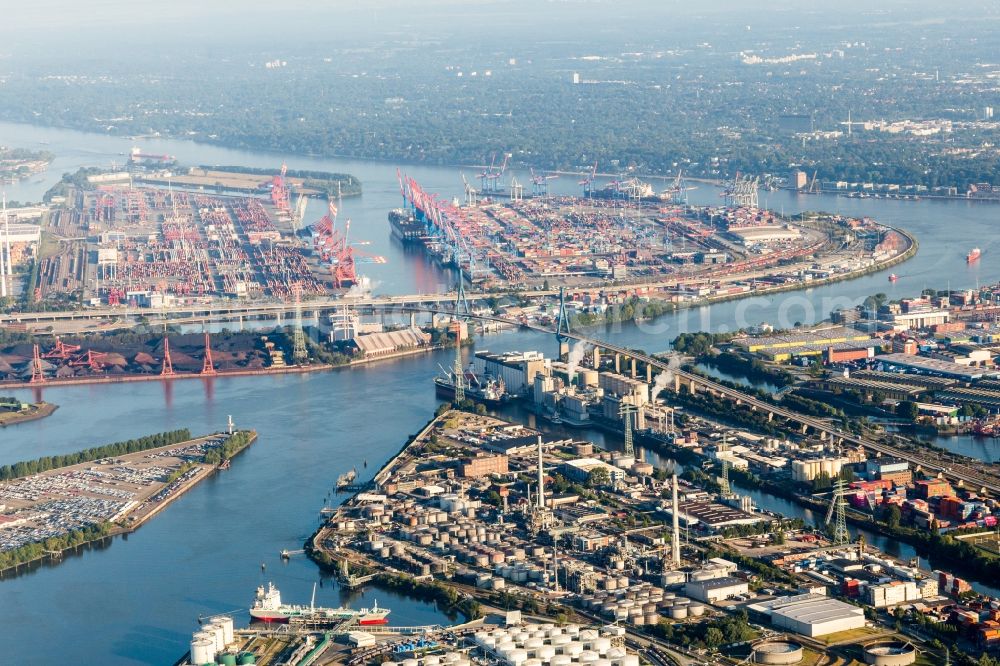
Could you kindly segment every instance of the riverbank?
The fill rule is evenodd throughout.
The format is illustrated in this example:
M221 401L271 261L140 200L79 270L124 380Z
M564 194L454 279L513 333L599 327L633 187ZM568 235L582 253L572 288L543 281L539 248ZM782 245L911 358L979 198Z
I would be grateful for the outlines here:
M58 405L42 401L31 405L27 411L11 412L0 412L0 427L5 427L41 419L49 416L58 409Z

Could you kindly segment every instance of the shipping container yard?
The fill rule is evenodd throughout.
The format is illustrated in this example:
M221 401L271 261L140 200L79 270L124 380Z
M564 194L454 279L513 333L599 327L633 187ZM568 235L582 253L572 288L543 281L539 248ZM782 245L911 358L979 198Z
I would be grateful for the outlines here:
M287 218L282 222L274 207L260 198L216 195L143 187L111 187L93 191L74 190L67 207L54 209L48 229L52 240L41 261L37 287L39 300L79 293L85 302L97 304L131 303L159 308L182 299L251 298L289 299L295 283L301 285L303 295L324 293L324 269L309 261L308 244L294 235Z
M389 219L394 232L404 241L420 245L443 265L459 266L470 280L484 286L541 286L554 283L575 286L609 281L641 284L718 279L728 276L748 276L761 269L803 261L821 255L834 255L857 270L865 257L872 258L878 251L866 238L873 233L875 244L906 245L891 232L868 221L840 219L828 227L803 220L794 221L758 207L745 205L694 206L651 198L541 196L480 199L468 188L466 204L444 201L424 190L414 179L400 175L400 186L408 207L390 212Z

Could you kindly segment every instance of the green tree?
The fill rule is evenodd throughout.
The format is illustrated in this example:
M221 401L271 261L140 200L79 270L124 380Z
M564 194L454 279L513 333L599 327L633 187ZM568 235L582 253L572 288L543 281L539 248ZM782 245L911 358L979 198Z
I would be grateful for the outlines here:
M711 627L705 632L704 643L710 648L714 649L722 645L725 639L722 631L716 627Z
M894 529L899 527L901 519L901 509L896 505L894 504L889 506L886 512L886 523L890 528Z
M610 483L610 476L607 469L602 466L593 469L589 472L587 480L587 486L594 488L604 487Z
M910 421L915 421L919 415L919 408L916 402L910 401L901 401L896 406L895 411L896 415L903 419Z

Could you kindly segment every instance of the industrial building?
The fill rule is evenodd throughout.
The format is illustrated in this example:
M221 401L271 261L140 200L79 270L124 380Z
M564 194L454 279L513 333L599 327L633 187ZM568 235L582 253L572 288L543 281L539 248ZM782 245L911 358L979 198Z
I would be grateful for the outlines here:
M526 395L533 389L535 376L540 373L546 375L551 363L539 352L511 352L500 354L491 353L487 351L480 351L475 354L473 361L473 371L478 376L490 375L503 381L508 394L519 396Z
M415 327L396 331L359 335L354 338L353 342L362 353L366 359L371 359L390 356L398 352L430 344L431 336Z
M972 381L986 377L997 377L1000 373L983 368L969 367L953 362L901 353L892 353L876 357L877 361L882 364L907 370L933 374L957 379L963 381Z
M609 464L595 458L583 458L575 460L568 461L561 466L567 477L577 481L586 481L593 470L603 468L608 472L610 481L614 483L620 482L624 480L626 476L626 472L620 468Z
M748 611L767 617L775 627L811 637L816 637L864 627L866 622L863 608L842 602L824 595L810 593L788 597L782 597L752 604L747 607Z
M508 473L508 456L504 455L478 455L462 461L462 476L466 478L475 478L497 474L504 474Z
M712 604L741 595L748 594L749 586L746 581L733 577L722 577L713 579L697 581L689 581L684 588L684 594L699 601Z
M744 348L747 352L760 355L777 362L786 361L795 356L817 356L837 350L875 349L877 344L869 334L853 329L841 326L835 326L805 331L797 331L781 334L737 338L732 341L734 345Z

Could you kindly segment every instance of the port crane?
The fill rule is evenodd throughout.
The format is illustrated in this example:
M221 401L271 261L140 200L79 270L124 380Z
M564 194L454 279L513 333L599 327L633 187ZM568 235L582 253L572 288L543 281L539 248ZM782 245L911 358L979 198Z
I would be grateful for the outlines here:
M474 187L470 185L463 172L462 178L466 200L466 205L471 207L476 205L477 203L478 194Z
M598 164L596 160L594 164L589 172L585 173L585 177L577 183L583 187L583 196L587 197L592 195Z
M502 191L500 184L501 179L506 171L511 153L505 153L503 161L499 168L495 168L495 153L492 159L490 169L485 174L483 193L497 194Z
M554 179L558 179L558 174L551 174L547 175L543 174L536 174L533 169L530 169L532 188L532 194L535 196L548 196L548 181Z
M283 162L281 166L279 174L277 174L272 178L271 187L271 200L273 205L280 211L289 212L289 189L286 180L287 168L287 164Z

